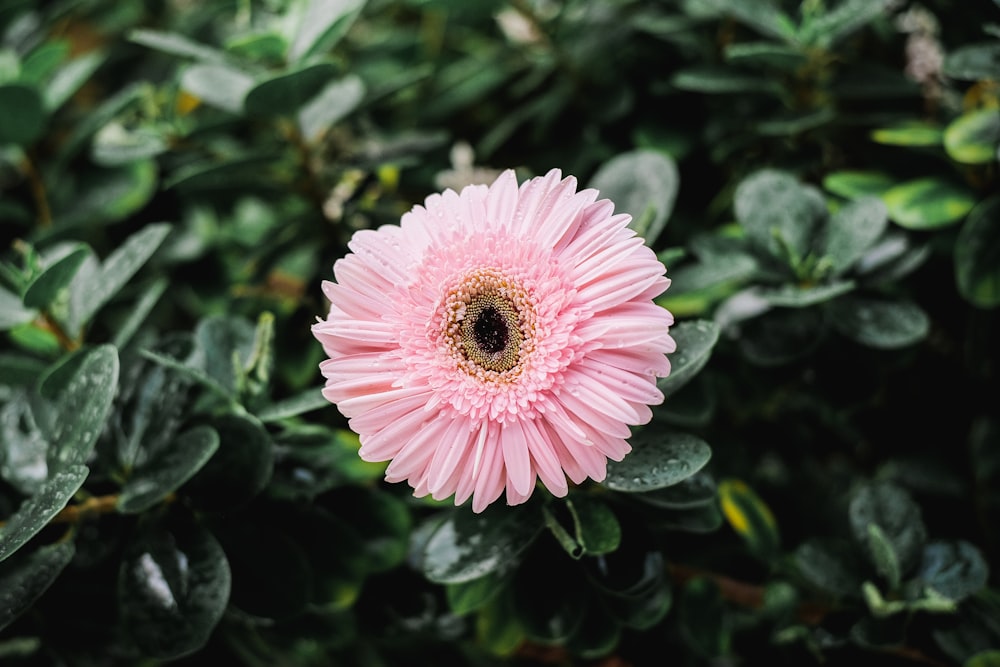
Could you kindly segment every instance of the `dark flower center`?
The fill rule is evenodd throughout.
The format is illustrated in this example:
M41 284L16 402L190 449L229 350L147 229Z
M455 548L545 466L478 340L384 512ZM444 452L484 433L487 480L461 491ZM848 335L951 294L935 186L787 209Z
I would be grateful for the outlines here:
M520 345L522 340L517 309L506 299L496 293L487 293L473 297L468 304L461 325L461 335L462 347L466 358L485 370L502 372L514 367L520 359Z

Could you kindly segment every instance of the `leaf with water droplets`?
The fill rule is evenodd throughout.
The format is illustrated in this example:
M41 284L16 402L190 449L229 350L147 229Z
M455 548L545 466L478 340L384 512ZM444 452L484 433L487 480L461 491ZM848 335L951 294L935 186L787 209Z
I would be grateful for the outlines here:
M674 485L692 476L702 469L711 457L711 449L704 441L693 435L681 433L657 434L643 432L633 443L633 451L620 462L609 461L604 485L613 490L627 492L645 492Z
M511 509L492 506L479 515L464 509L457 510L437 528L424 547L422 562L425 577L437 583L460 583L473 580L514 565L517 557L535 538L539 531L540 525L532 508Z
M719 338L719 326L708 320L693 320L679 323L673 326L670 332L677 345L676 351L667 356L671 363L671 371L667 377L658 379L657 386L665 397L672 395L698 374L707 363L711 355L712 350Z
M652 245L665 226L672 211L678 188L679 178L676 165L669 156L659 151L640 149L619 155L603 165L594 176L589 186L598 190L602 197L614 202L618 211L631 214L633 219L629 226L643 237L648 245Z
M92 252L86 244L81 244L48 267L31 282L26 289L23 296L24 306L31 309L43 309L53 303L64 289L69 286L83 263Z
M16 559L5 564L0 571L0 629L5 628L32 605L50 586L74 556L75 549L73 542L61 542L40 548L25 559Z
M83 483L89 472L88 467L81 465L73 465L50 476L36 494L25 500L14 514L6 522L0 531L0 561L5 560L45 527L52 518L62 509Z
M915 303L908 301L891 301L875 298L861 298L848 296L833 303L833 324L841 334L866 346L881 349L892 349L911 345L923 339L929 331L929 319L925 312Z
M118 511L125 513L137 513L148 509L162 500L165 496L178 488L204 466L219 447L219 436L210 426L201 425L177 436L170 445L154 453L153 457L136 470L122 489L118 499Z

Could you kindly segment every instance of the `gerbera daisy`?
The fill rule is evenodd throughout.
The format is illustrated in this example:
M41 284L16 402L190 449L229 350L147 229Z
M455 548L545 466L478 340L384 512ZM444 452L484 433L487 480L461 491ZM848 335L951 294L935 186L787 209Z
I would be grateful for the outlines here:
M417 496L430 495L439 500L454 495L458 505L473 497L473 510L479 512L505 492L509 505L525 502L539 479L556 497L567 494L567 478L578 484L588 478L604 480L608 458L619 461L630 451L628 426L650 421L650 405L663 401L655 377L669 374L667 354L676 348L669 334L672 314L651 301L669 286L662 263L627 224L630 219L592 189L576 192L576 179L554 170L518 186L513 170L504 172L491 186L477 185L435 194L403 216L400 224L356 232L348 245L352 252L334 264L335 282L324 282L323 290L331 303L329 315L312 327L329 358L320 365L327 382L322 394L339 408L361 439L360 457L368 461L388 461L387 481L409 481Z

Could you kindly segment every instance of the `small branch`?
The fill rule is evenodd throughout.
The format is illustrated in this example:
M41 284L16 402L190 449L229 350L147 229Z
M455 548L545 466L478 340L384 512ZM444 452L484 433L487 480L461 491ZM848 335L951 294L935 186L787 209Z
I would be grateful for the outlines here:
M30 156L26 155L23 164L23 168L28 180L31 192L37 208L37 221L40 227L45 228L51 227L52 223L52 214L48 201L46 188L39 172Z
M50 525L58 524L77 523L82 519L115 511L119 497L116 493L112 495L98 496L89 498L78 504L65 507L51 519Z
M75 351L81 347L82 341L69 335L56 319L52 318L47 312L41 312L37 323L41 328L53 334L56 338L63 349L69 352Z

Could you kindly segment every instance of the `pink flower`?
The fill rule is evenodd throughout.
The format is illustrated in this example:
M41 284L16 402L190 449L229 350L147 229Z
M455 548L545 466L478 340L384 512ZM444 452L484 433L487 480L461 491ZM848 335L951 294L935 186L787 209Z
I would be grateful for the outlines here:
M671 365L664 355L676 348L669 331L673 315L651 301L669 286L662 264L627 225L630 215L613 213L613 204L591 189L576 192L576 180L553 170L518 187L513 171L504 172L491 186L479 185L432 195L401 218L401 225L357 232L349 244L352 253L334 263L335 281L322 284L331 305L329 316L312 327L329 358L320 365L327 382L322 394L339 408L361 439L360 455L367 461L388 461L387 481L409 481L417 496L430 495L439 500L454 495L458 505L473 497L473 510L479 512L505 492L509 505L526 501L539 478L556 497L567 494L567 481L604 480L608 458L619 461L630 451L628 426L650 421L650 406L663 400L654 378L668 375Z

